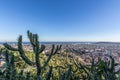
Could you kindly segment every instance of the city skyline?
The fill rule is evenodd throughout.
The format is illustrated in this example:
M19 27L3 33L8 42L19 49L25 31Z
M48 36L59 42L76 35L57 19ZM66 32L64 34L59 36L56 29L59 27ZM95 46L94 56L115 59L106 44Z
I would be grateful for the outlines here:
M6 0L1 0L0 3L0 41L17 41L17 39L19 35L23 35L24 41L28 41L26 32L29 30L34 33L36 33L39 35L40 41L101 41L116 42L120 42L120 1L118 0L59 0L61 1L55 0L39 0L41 1L35 0L36 1L30 0L10 0L12 1Z

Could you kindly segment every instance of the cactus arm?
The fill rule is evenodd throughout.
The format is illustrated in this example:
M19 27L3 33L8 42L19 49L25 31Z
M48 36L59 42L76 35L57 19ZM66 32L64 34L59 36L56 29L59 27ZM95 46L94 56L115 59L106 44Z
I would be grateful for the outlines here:
M14 79L16 75L15 76L16 72L17 74L15 65L14 60L14 55L12 53L10 60L10 65L12 69L11 72L11 80L15 80Z
M62 45L58 46L58 44L53 54L54 55L60 50Z
M45 48L45 45L41 45L41 48L39 49L39 53L42 53Z
M34 62L30 61L30 58L29 60L27 56L26 56L22 46L22 36L19 36L18 43L18 50L20 54L20 55L24 61L28 64L32 66L35 64Z
M81 63L80 66L78 64L75 60L74 58L74 63L79 69L83 69L88 76L89 76L89 73L86 69L88 68L85 69L84 65L83 67Z
M5 55L6 59L5 57L6 60L5 60L8 66L9 60L8 52L9 51L5 50Z
M2 44L8 49L14 51L18 51L18 49L13 47L10 45L6 43Z
M41 66L39 58L39 53L36 53L35 56L36 65L37 69L37 78L38 80L42 80L40 76L41 72Z
M50 80L50 78L52 75L52 66L50 66L50 69L48 73L47 72L46 80Z
M115 66L115 62L113 58L111 57L113 56L110 56L111 62L110 68L112 68L110 70L113 74Z
M35 46L33 38L33 34L29 31L27 31L27 34L31 44L33 45L31 46Z
M49 56L45 62L43 66L43 68L45 68L50 60L53 54L55 46L53 44L52 47L51 52Z
M9 74L10 76L10 72L9 68L10 70L9 63L9 55L7 50L5 50L6 63L7 63L6 69L5 72L3 72L5 75L6 80L8 80L10 78Z
M57 48L55 48L55 45L52 45L51 53L50 54L43 66L43 68L45 68L49 62L52 56L56 54L61 48L61 46L57 46ZM55 50L55 51L54 52L54 50Z

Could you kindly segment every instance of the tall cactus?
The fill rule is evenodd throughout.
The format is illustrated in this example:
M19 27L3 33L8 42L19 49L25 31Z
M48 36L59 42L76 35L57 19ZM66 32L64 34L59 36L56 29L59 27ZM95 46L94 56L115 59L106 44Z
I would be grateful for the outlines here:
M83 69L84 71L87 75L87 79L90 80L116 80L117 78L116 73L117 75L120 71L120 70L116 71L115 72L115 68L117 65L114 60L112 56L110 56L109 59L109 61L105 61L100 59L99 57L98 62L95 63L95 61L93 57L92 60L91 65L87 66L83 66L82 64L79 64L74 60L75 65L80 69Z
M115 67L119 64L116 64L113 57L111 56L108 58L111 60L107 61L101 61L103 62L98 65L100 66L99 69L100 70L102 71L103 69L103 75L105 79L106 80L113 80L117 79L116 73L117 75L120 71L120 70L116 71L115 72Z
M95 63L95 61L94 58L92 57L91 65L89 65L87 66L87 65L83 65L80 63L79 64L75 61L75 59L74 59L74 62L76 66L80 69L83 69L84 71L87 74L87 77L86 77L88 80L99 80L97 77L97 76L99 76L97 73L99 71L97 69L98 62ZM83 76L84 77L84 75ZM101 80L101 79L100 80Z
M13 80L17 77L16 76L15 74L18 72L16 72L16 68L14 62L14 55L9 52L6 50L4 51L6 59L5 61L7 65L5 68L4 74L5 78L5 80Z
M49 60L50 62L51 57L57 53L59 53L57 52L61 49L61 45L59 46L57 45L56 49L54 44L52 47L52 49L50 54L45 62L43 66L41 66L40 59L40 53L42 53L45 48L45 45L41 45L39 44L38 35L37 34L33 34L29 31L27 31L27 35L33 48L33 51L35 55L35 62L31 61L25 54L25 51L23 50L22 41L22 36L20 35L18 39L18 48L15 48L10 45L6 43L3 45L8 49L14 51L18 51L23 60L29 65L32 66L36 66L37 72L37 80L42 80L41 74L41 70L44 69L45 69L45 68L48 64Z

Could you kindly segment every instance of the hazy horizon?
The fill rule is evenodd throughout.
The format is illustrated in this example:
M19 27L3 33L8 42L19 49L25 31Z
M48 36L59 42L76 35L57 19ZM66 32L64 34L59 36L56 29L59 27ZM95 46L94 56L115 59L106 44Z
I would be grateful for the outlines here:
M111 42L116 43L120 43L120 41L39 41L42 42L92 42L90 43L95 42L110 42L113 43ZM19 42L17 40L15 41L0 41L0 43L4 43L9 42L7 43L12 42L16 42L14 43ZM31 41L24 41L23 39L23 42L28 42L29 43Z
M26 34L27 30L29 30L34 33L36 33L39 35L40 41L75 41L73 42L80 41L84 41L82 42L88 41L95 42L120 42L120 0L59 0L61 1L55 0L39 0L41 1L35 0L36 1L30 0L0 0L0 42L12 42L17 41L17 39L19 35L23 35L24 41L28 41Z

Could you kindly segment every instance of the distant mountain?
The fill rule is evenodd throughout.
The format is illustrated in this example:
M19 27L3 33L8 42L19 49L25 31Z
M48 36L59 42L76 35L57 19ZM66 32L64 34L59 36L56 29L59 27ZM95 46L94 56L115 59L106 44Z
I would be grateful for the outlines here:
M47 41L49 42L39 42L42 44L120 44L120 42L61 42L63 41L59 42L51 42ZM17 42L6 42L9 44L17 44ZM23 44L30 44L30 42L23 42ZM6 43L4 42L0 42L0 44Z
M120 42L94 42L96 43L92 43L95 44L120 44Z

